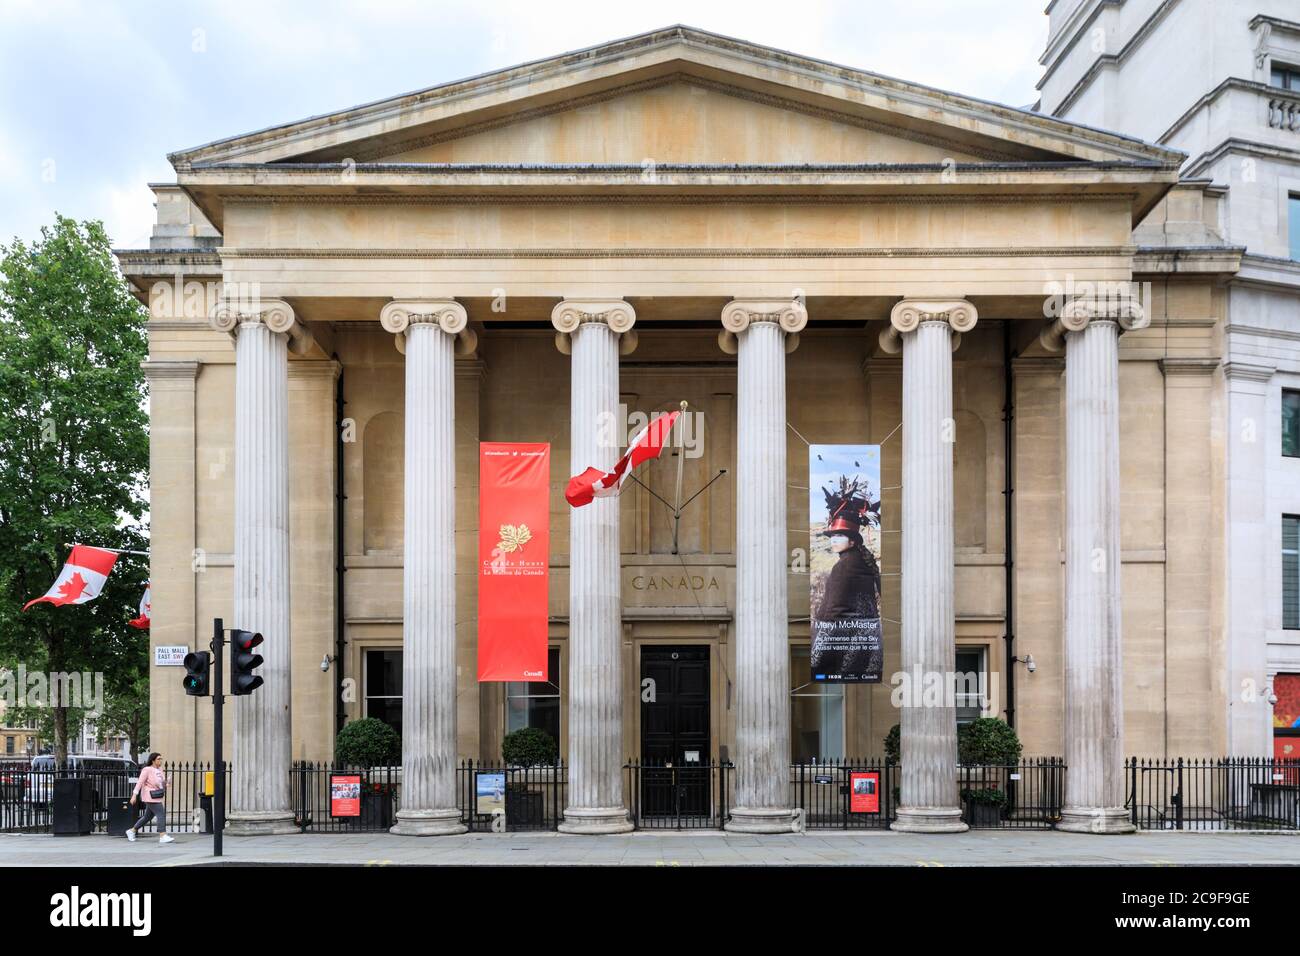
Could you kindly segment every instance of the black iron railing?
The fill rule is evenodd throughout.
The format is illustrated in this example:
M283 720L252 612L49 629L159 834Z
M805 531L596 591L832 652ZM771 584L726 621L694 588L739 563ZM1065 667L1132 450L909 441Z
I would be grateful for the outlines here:
M791 765L791 805L804 809L804 824L809 829L887 829L896 814L897 766L880 758L834 760Z
M362 768L323 762L298 761L292 764L290 771L291 793L295 822L301 832L385 832L392 826L399 806L401 767L382 767Z
M513 766L501 763L466 760L459 765L457 791L462 820L471 831L484 832L499 829L507 831L538 831L555 830L562 819L567 789L567 766L562 762L553 765Z
M79 767L74 764L57 767L32 769L29 764L11 764L0 766L0 832L48 832L52 829L55 780L82 777L90 780L92 828L97 832L108 829L110 810L130 798L138 778L138 771ZM212 812L212 799L205 795L211 763L165 763L162 769L166 778L166 804L168 830L179 831L207 830ZM228 809L229 805L230 764L226 764ZM151 833L155 826L151 823L145 830Z
M1060 757L1030 757L1008 764L962 765L958 767L958 785L963 819L971 829L1051 829L1060 819L1064 793L1066 766Z
M717 829L723 827L728 819L732 796L731 791L733 766L730 762L688 763L673 764L669 762L629 759L625 765L626 783L625 793L632 822L638 829Z
M1142 829L1197 830L1300 829L1300 760L1225 757L1221 758L1163 759L1131 758L1125 763L1128 782L1126 803L1133 824Z

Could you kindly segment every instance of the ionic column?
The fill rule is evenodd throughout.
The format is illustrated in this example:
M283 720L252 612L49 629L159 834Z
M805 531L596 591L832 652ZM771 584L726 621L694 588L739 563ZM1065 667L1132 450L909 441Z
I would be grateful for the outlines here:
M800 302L738 299L723 308L720 340L724 350L738 352L738 384L736 582L736 746L735 802L727 830L766 833L791 832L795 814L790 805L790 693L787 588L787 487L785 354L797 345L798 333L807 323L806 310Z
M225 622L228 627L263 633L266 642L258 649L265 662L258 668L264 684L251 694L234 698L231 810L226 821L229 835L263 835L295 832L289 780L291 753L291 665L287 354L291 338L302 349L311 338L296 322L291 306L280 300L238 302L222 300L209 315L212 328L229 334L235 339L234 562L233 618Z
M623 790L621 626L621 569L618 498L605 496L581 508L570 509L569 684L569 759L567 803L559 830L570 833L595 834L631 831ZM565 300L554 308L551 319L557 331L557 346L571 355L571 475L592 467L611 467L618 456L619 373L620 337L626 335L625 349L634 343L635 310L622 300Z
M1133 830L1125 803L1121 650L1121 575L1119 431L1119 373L1118 342L1121 331L1148 324L1138 304L1125 300L1113 304L1076 300L1066 304L1062 315L1039 337L1048 350L1066 349L1065 613L1065 757L1067 766L1064 804L1058 829L1078 832L1115 833Z
M956 714L950 675L955 671L953 476L952 351L977 321L976 309L966 301L924 301L904 299L895 306L882 345L895 351L900 339L903 354L901 608L901 656L911 693L904 695L900 718L900 805L892 829L913 832L959 832L968 828L962 820L957 790ZM945 690L937 704L921 691L938 680Z
M383 328L397 334L405 355L405 456L404 489L402 769L401 807L392 834L424 836L465 832L456 800L456 728L454 351L457 336L468 331L465 307L451 300L389 302L380 313Z

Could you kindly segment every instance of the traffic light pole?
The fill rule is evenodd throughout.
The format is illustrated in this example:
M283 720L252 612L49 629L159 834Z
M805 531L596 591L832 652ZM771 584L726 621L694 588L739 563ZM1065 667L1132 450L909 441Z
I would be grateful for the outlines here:
M218 618L214 620L212 649L215 665L213 704L214 708L214 805L213 810L214 856L221 857L224 822L225 790L225 777L222 748L223 736L223 711L224 697L223 674L224 670L223 661L224 631L222 619Z

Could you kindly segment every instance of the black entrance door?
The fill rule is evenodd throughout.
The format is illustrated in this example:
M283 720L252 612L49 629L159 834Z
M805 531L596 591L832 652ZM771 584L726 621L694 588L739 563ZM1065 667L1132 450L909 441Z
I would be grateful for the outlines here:
M710 701L709 646L643 646L641 653L641 755L644 768L641 775L641 807L643 815L660 816L677 815L682 816L707 815L710 811Z

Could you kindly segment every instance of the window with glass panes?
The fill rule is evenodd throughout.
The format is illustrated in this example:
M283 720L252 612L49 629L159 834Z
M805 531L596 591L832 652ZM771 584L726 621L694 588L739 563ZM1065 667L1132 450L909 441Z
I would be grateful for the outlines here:
M1287 629L1300 629L1300 516L1287 515L1283 517L1282 536L1282 579L1283 627Z
M1288 201L1288 221L1289 257L1293 260L1300 260L1300 195L1290 193Z
M791 698L791 732L792 762L797 763L809 763L825 760L840 760L844 758L844 686L818 682L811 680L810 645L795 645L790 648Z
M1300 391L1283 390L1281 397L1281 437L1282 455L1289 457L1300 457Z
M394 649L366 650L364 660L364 712L365 716L379 719L390 725L400 736L402 728L402 651Z
M958 726L969 723L983 715L984 699L980 691L987 686L987 678L985 673L986 651L985 646L959 646L956 650L955 664L957 677L955 702Z
M1270 82L1272 86L1283 89L1296 90L1300 91L1300 67L1276 63L1272 65Z
M506 731L509 732L529 727L538 728L546 732L559 745L560 739L560 652L558 646L548 649L548 680L527 682L506 682Z

